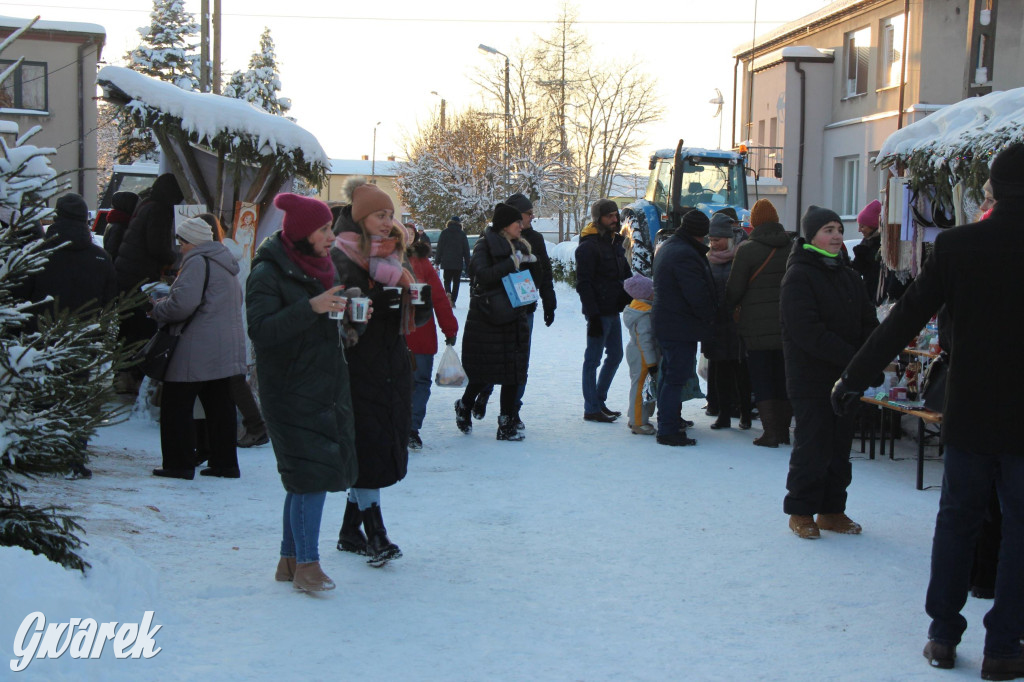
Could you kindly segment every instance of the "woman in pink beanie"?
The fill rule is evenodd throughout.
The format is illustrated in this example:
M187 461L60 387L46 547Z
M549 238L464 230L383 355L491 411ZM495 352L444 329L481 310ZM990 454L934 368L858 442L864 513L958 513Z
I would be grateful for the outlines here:
M285 213L283 229L266 239L255 254L246 286L246 307L249 333L255 353L261 406L286 494L283 516L283 534L276 580L293 582L295 588L308 592L334 589L335 583L320 569L318 541L322 512L327 492L345 491L356 481L357 467L348 365L340 348L350 337L345 325L329 317L328 312L342 312L347 308L328 251L333 238L330 210L323 201L288 193L275 196L274 205Z
M352 379L352 399L356 426L355 441L359 467L358 479L351 488L339 536L338 549L369 556L368 564L378 566L401 556L401 550L387 536L380 504L380 489L397 483L406 476L411 420L412 368L405 335L432 318L430 305L411 305L409 289L415 278L405 256L407 232L395 219L392 199L375 185L361 184L351 190L351 203L341 209L335 224L336 239L330 252L342 283L349 287L360 287L372 303L376 314L360 331L360 342L346 351ZM430 302L431 292L425 286L422 298Z

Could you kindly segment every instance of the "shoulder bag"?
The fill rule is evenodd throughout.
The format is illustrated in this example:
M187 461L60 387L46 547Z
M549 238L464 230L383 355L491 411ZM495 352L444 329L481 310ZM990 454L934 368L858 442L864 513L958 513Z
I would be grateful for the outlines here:
M154 380L163 381L179 340L198 310L198 305L196 309L183 323L177 335L172 334L170 330L172 323L166 323L158 329L156 333L130 360L131 364L136 365L144 375ZM206 267L206 272L199 305L202 304L208 286L210 270L209 260L203 255Z
M765 260L749 279L747 285L749 286L763 270L770 261L774 254L778 249L778 247L773 247ZM734 310L733 315L734 322L739 323L741 311L741 306L737 305Z

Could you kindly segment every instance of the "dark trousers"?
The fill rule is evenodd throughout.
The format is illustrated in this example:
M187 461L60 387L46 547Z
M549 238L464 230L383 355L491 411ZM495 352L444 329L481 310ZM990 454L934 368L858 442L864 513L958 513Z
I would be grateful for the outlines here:
M658 340L663 354L659 369L657 406L658 422L658 436L674 435L680 432L682 425L681 409L682 403L682 392L686 383L694 374L694 367L697 350L697 342L668 341Z
M519 411L519 384L502 384L500 394L500 414L505 415L518 417ZM471 407L478 396L486 390L492 390L494 386L482 383L469 383L466 388L462 398L462 402L467 408Z
M734 406L738 405L740 417L750 419L752 408L750 401L751 388L746 363L735 360L709 360L709 377L713 376L719 410L719 414L725 417L732 417Z
M850 452L853 435L854 419L851 415L836 416L827 396L819 399L793 398L791 402L796 421L793 450L791 454L784 509L785 514L812 515L819 513L840 513L846 510L847 489L852 479Z
M997 492L993 484L993 489L976 545L973 567L971 571L970 584L972 589L976 587L985 590L993 590L995 586L1001 538L1002 513Z
M247 431L252 432L262 429L265 425L251 388L246 380L245 375L237 375L229 378L229 384L232 400L242 415L243 425Z
M160 412L160 429L163 469L193 469L196 462L196 433L193 416L194 403L197 397L201 401L206 417L206 423L210 446L209 463L212 468L237 468L236 429L235 405L231 399L230 377L205 382L163 382Z
M787 400L784 357L782 349L776 350L747 350L747 361L750 381L755 397L758 402L773 400Z
M442 273L443 277L443 285L445 290L450 296L453 305L457 299L461 282L461 275L462 271L460 267L459 269L443 269Z
M1017 657L1021 650L1020 637L1024 629L1024 491L1024 458L1018 453L991 455L963 450L947 442L944 455L945 467L932 549L931 573L926 599L926 611L932 619L928 638L947 644L958 644L968 624L960 612L966 602L974 547L995 483L1002 509L1002 542L1000 546L993 607L984 617L986 632L984 655L997 658Z

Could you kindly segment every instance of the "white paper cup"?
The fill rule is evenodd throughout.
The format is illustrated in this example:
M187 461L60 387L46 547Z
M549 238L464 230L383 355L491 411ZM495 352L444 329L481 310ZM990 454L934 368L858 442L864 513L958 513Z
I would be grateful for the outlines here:
M396 291L400 295L402 290L401 287L384 287L384 291ZM400 308L400 303L397 303L388 307L395 309Z
M370 303L370 299L365 297L354 297L349 300L348 311L351 321L358 323L365 323L367 319Z
M344 319L345 314L344 310L335 310L333 309L328 311L328 318L335 320L340 320ZM344 297L337 294L334 295L339 299L341 299Z
M423 297L423 289L427 286L426 283L410 283L410 300L413 305L421 305L425 304Z

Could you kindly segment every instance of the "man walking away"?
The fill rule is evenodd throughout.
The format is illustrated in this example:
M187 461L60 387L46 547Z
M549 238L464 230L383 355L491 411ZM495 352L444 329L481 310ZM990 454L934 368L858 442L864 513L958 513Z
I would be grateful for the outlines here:
M461 276L464 265L468 273L470 254L468 239L463 230L460 217L453 216L439 236L435 253L435 262L442 270L444 288L451 301L452 307L456 306L461 280Z

